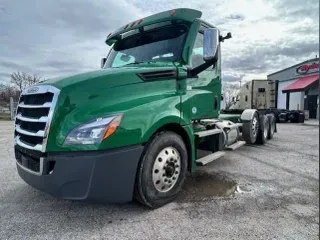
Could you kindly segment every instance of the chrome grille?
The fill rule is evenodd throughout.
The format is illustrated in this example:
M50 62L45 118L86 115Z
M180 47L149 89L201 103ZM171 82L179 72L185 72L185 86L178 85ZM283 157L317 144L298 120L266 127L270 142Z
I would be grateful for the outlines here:
M46 85L42 85L40 86L32 86L24 90L21 94L16 112L15 123L15 131L14 135L15 139L15 143L21 147L42 152L45 152L48 134L53 113L58 97L60 90L52 86Z

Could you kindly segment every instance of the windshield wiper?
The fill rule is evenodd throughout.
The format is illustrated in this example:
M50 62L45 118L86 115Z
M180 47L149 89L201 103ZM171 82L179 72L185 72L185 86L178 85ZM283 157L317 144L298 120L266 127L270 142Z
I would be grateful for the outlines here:
M122 66L125 66L132 65L144 63L148 63L147 62L141 61L136 61L138 62L129 63Z

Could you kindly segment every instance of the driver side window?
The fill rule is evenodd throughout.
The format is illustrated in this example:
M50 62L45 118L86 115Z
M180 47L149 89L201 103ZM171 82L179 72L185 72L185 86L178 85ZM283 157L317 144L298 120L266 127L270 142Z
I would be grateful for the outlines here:
M192 50L191 59L190 63L191 63L192 68L196 67L204 63L203 56L203 33L198 32L196 38L195 43Z

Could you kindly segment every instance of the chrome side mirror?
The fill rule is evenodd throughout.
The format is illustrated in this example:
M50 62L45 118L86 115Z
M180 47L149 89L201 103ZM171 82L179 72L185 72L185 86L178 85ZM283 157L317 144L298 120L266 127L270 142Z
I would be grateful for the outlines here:
M204 61L210 61L214 59L217 55L219 43L219 30L214 28L209 28L211 29L206 29L204 30L203 55Z

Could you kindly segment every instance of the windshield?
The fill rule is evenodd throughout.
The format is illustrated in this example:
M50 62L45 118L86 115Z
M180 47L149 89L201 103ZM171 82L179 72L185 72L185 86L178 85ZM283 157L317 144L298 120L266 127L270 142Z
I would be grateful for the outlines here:
M131 65L143 62L162 61L172 62L180 60L184 43L188 29L186 25L179 24L181 25L172 25L139 33L129 37L117 41L111 50L106 62L103 68L110 68L121 67L127 65Z

